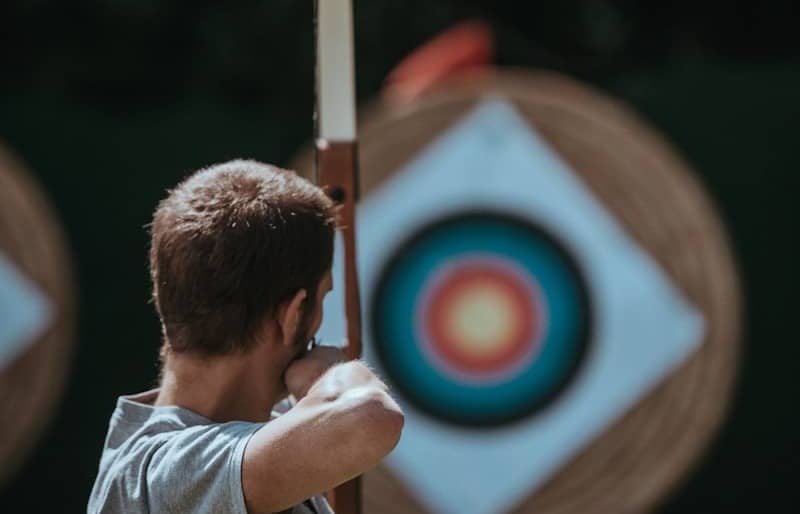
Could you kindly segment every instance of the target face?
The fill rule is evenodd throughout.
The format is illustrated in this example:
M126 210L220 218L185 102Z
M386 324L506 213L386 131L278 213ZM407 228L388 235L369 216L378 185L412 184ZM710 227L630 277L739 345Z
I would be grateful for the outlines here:
M380 274L372 301L372 330L377 356L398 391L418 408L442 420L462 425L496 426L522 419L550 403L569 383L585 355L589 339L591 313L584 278L566 250L550 235L529 221L494 211L460 213L431 223L414 233L393 255Z
M363 197L357 212L358 264L364 295L364 358L388 383L405 413L403 437L384 462L429 513L460 514L467 503L471 514L499 514L519 510L531 495L686 359L703 341L704 319L641 247L510 101L487 98L435 138L406 164L383 179ZM346 332L344 294L327 295L321 338L336 341ZM363 169L374 173L384 165L377 150L368 153ZM387 127L373 139L382 150L396 135ZM334 266L334 283L344 282L343 265ZM343 247L339 237L334 262L342 263ZM420 118L408 126L421 131Z

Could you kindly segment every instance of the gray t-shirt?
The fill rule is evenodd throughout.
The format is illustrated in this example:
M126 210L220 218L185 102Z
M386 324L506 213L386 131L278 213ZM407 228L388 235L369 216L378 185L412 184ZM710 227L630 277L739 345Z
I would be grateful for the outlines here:
M246 445L251 435L261 427L262 423L239 422L217 423L187 409L175 406L152 406L159 390L153 390L137 395L120 397L111 418L97 477L88 503L87 514L184 513L218 513L247 514L241 483L242 461ZM294 514L333 514L324 497L316 496L288 511Z

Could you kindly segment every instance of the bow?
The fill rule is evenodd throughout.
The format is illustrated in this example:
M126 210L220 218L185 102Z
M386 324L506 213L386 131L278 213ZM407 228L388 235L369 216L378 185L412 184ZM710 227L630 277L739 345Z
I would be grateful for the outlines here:
M316 76L316 107L315 111L316 131L315 151L317 184L323 187L334 202L339 205L338 222L344 246L345 307L347 323L347 359L355 359L361 356L361 330L359 286L356 266L355 207L358 195L357 167L358 159L356 136L352 0L315 0L316 42L317 61ZM359 477L341 485L329 497L337 514L361 514L361 482Z

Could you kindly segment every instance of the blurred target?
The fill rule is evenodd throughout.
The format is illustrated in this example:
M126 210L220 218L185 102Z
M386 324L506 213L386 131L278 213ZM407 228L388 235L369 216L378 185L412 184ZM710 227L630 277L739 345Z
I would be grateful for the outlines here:
M6 480L21 464L52 415L61 396L72 346L74 306L72 272L61 227L47 199L24 166L0 145L0 481Z
M439 220L421 229L399 248L383 270L370 306L376 351L383 366L398 389L416 406L432 415L457 424L495 426L523 418L547 404L566 386L580 363L588 342L590 311L585 282L572 258L554 238L527 220L495 212L467 212Z
M737 280L723 230L709 201L685 165L653 130L620 104L566 78L548 73L497 71L481 80L446 80L407 105L375 105L359 126L362 198L358 212L359 264L365 301L364 358L387 378L407 412L403 438L384 464L364 478L366 510L386 513L477 514L564 512L646 512L663 497L700 454L722 418L736 367L739 311ZM322 337L339 338L344 331L340 297L333 293L326 302ZM310 156L303 156L295 168L310 175Z

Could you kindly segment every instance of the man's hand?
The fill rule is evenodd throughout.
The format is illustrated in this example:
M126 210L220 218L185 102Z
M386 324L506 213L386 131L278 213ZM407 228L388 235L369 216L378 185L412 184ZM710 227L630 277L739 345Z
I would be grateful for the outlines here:
M402 410L389 394L386 386L362 361L354 360L330 367L309 389L305 397L284 414L265 424L254 433L246 447L242 467L242 487L248 512L280 512L321 491L329 490L372 468L395 447L401 436L404 420ZM303 369L307 367L321 369L342 355L331 348L315 348L304 358L293 364L294 368L287 374L293 381L303 376L305 382L310 382L315 373ZM313 355L316 362L312 365L309 358Z
M335 364L346 361L344 351L336 347L324 346L318 346L313 348L300 358L291 363L284 373L284 381L288 392L298 400L302 399L314 383L331 367Z

